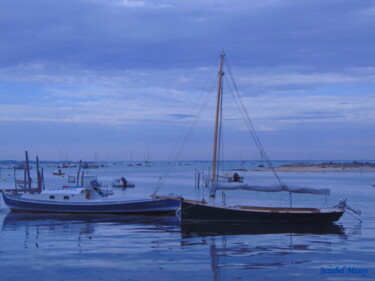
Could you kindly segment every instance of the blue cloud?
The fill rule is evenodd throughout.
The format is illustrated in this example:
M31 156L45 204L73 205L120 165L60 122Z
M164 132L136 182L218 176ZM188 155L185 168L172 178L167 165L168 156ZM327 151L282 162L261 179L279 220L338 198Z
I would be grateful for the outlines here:
M172 0L158 1L130 0L126 1L72 0L63 1L45 0L23 1L15 0L2 2L0 17L0 127L8 133L2 144L13 149L14 154L24 149L22 142L11 142L20 137L20 132L27 132L29 144L52 151L60 139L50 136L47 143L37 137L51 134L58 135L56 131L66 131L70 124L75 129L70 132L77 137L75 144L84 143L84 135L94 134L96 125L105 134L121 139L117 130L126 128L134 138L127 144L134 145L145 137L158 141L160 151L165 151L186 119L194 116L194 105L204 87L209 72L217 73L215 62L221 49L225 49L240 90L255 119L255 125L271 138L285 140L284 151L292 150L295 145L288 147L287 143L311 125L322 140L327 133L333 143L336 136L330 130L318 129L332 123L341 126L346 123L349 130L356 129L357 137L345 138L348 144L361 136L366 136L374 105L375 41L375 4L369 1L301 1L297 0L287 1L196 1L177 2ZM108 149L109 140L100 137L89 148L96 151ZM308 157L280 151L275 154L279 158ZM201 136L209 137L205 130L209 121L205 116ZM333 147L332 155L340 155L346 150ZM242 129L235 125L232 132L235 136ZM227 119L235 123L234 111ZM203 155L196 142L197 157ZM145 127L152 135L144 136ZM288 136L282 134L283 129L288 131Z

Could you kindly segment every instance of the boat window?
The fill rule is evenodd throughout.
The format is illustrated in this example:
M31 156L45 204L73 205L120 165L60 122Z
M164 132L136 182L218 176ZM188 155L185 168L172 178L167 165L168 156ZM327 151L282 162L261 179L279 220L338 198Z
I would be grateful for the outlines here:
M55 199L55 196L54 195L50 195L49 198L50 199Z
M76 179L76 177L71 175L69 175L68 178L68 183L75 183Z
M69 198L69 196L64 196L63 198L64 200L68 200Z

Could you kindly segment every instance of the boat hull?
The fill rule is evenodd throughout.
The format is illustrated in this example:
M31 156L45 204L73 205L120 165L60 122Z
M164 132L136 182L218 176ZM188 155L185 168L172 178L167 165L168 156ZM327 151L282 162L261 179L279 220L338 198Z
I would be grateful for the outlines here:
M201 203L183 201L182 199L181 204L180 215L182 220L198 220L221 221L228 221L235 222L233 221L246 222L257 222L278 223L282 222L287 223L329 223L334 222L340 219L344 212L344 210L338 208L326 209L293 208L268 208L250 207L242 208L213 206Z
M7 195L3 192L3 197L4 201L11 211L28 212L42 212L65 213L107 213L130 214L175 214L175 212L180 205L179 201L167 199L145 199L139 200L117 201L68 202L50 202L46 200L40 200L24 199L19 197Z

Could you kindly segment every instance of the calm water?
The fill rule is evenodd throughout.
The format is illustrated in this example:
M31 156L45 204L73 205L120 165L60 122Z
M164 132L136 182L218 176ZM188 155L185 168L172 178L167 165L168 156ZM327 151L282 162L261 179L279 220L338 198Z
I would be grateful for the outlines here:
M370 186L375 180L375 172L327 172L323 173L279 173L285 183L305 185L311 187L330 187L332 195L327 199L317 196L293 195L293 206L305 205L319 207L335 205L341 197L346 197L350 206L362 211L361 221L346 213L336 225L320 229L295 227L251 225L246 227L237 225L219 225L199 224L181 225L177 217L126 216L34 214L10 213L1 200L0 207L0 280L192 280L355 280L375 280L375 187ZM153 191L156 183L167 167L167 163L156 163L151 167L128 166L122 162L107 168L92 170L105 183L109 184L114 177L125 176L136 184L136 188L127 190L115 189L115 196L131 198L145 197ZM191 198L201 198L207 194L206 188L193 188L196 170L206 174L209 166L206 162L191 162L174 165L158 194L173 193ZM289 205L289 199L287 195L246 192L226 195L227 204L246 203L250 204ZM248 181L273 183L270 172L242 172ZM66 179L50 175L53 168L45 166L46 183L50 188L65 184ZM13 185L13 171L3 169L1 187ZM244 167L235 162L227 163L226 169L255 166L255 163L246 163Z

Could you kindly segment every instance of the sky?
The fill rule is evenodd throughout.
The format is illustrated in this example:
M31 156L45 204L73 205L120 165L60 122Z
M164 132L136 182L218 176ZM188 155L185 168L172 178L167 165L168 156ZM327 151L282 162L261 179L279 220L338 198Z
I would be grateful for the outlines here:
M41 160L145 160L171 160L181 137L197 116L199 107L218 71L220 53L224 50L233 76L258 135L270 159L279 160L375 160L375 5L374 1L342 0L282 0L184 1L160 0L156 1L136 0L54 0L12 1L0 0L0 160L23 159L25 149L33 157L37 154ZM226 104L229 115L224 115L225 159L230 160L260 160L260 155L229 97ZM211 96L207 109L202 115L187 144L177 157L182 160L211 160L215 101Z

